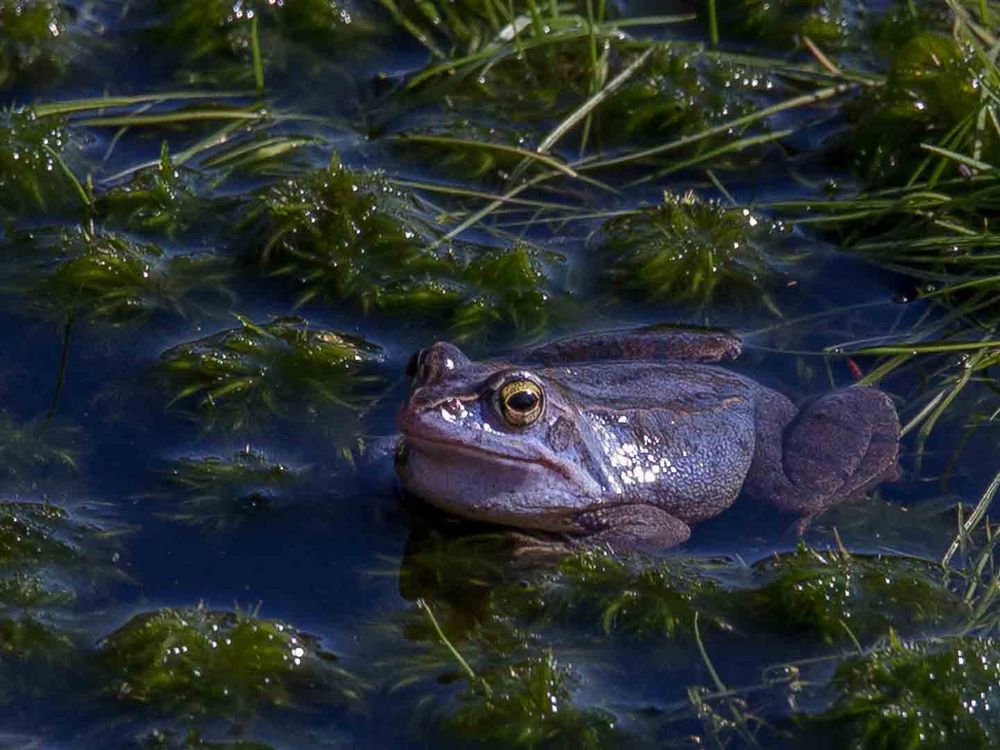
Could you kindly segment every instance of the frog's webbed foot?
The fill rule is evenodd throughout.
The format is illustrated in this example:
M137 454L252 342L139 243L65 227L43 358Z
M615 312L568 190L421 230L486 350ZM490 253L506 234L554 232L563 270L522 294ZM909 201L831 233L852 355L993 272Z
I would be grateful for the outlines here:
M786 481L776 482L767 499L778 509L811 517L839 502L860 496L881 482L898 478L898 456L900 425L896 411L889 397L877 389L866 387L853 387L824 396L800 413L785 430L782 462Z

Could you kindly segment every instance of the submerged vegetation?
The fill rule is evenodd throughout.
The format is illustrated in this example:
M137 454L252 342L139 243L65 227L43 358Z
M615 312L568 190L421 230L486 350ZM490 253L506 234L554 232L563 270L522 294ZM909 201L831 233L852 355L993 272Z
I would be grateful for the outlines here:
M278 318L260 325L240 316L240 327L222 331L205 338L173 347L162 354L158 370L173 394L172 402L191 403L210 423L219 420L238 427L268 415L305 416L309 410L326 405L353 412L370 400L377 378L364 368L382 360L382 351L378 346L340 332L310 327L305 319L294 317Z
M242 716L267 707L294 707L296 699L305 694L326 703L358 700L356 680L334 663L334 656L317 648L316 640L281 622L260 619L251 613L215 611L200 607L166 610L137 615L101 643L101 656L112 682L107 690L122 700L149 704L158 712L196 714L214 712Z
M0 712L6 729L44 736L43 744L209 748L331 744L550 747L658 746L991 747L1000 742L997 687L1000 584L995 567L1000 327L998 6L982 0L774 0L635 2L497 0L144 0L127 4L0 0L0 416ZM892 393L904 423L903 480L842 520L817 519L797 549L767 534L693 538L685 551L654 557L585 550L543 562L521 559L511 539L429 515L392 493L388 467L336 459L392 430L406 356L435 339L457 340L478 359L563 331L669 319L735 327L747 339L743 367L799 399L857 381ZM103 410L106 390L139 392L113 424ZM75 502L99 501L114 520L93 520ZM249 598L282 618L227 608ZM114 544L119 520L136 538Z

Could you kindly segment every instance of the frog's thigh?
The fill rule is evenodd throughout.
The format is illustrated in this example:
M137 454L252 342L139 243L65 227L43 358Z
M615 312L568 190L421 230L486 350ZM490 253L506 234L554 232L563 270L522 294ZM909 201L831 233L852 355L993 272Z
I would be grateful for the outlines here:
M783 464L787 482L781 482L770 499L778 508L811 517L840 501L862 494L878 483L898 477L897 460L900 427L897 414L888 396L874 388L856 387L835 392L816 401L796 418L786 430L783 451Z
M656 506L643 504L625 504L608 506L580 514L577 519L588 544L610 546L617 551L632 549L663 549L679 545L690 537L691 529L686 523Z

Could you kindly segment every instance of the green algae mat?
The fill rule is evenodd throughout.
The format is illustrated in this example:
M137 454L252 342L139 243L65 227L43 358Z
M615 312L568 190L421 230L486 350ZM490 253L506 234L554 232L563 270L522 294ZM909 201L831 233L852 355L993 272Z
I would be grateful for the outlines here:
M971 0L0 0L0 746L38 748L942 748L1000 746L1000 585L993 557L1000 472L1000 232L1000 2ZM658 555L582 550L561 559L525 560L499 530L446 518L401 492L386 454L412 351L445 338L480 359L567 333L663 322L730 327L745 339L739 370L801 401L853 383L876 384L893 397L904 426L901 479L798 530L746 503L697 528L689 543Z

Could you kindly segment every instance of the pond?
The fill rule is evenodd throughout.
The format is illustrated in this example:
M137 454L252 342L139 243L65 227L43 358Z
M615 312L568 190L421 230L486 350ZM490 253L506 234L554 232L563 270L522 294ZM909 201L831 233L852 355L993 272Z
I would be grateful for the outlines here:
M1000 211L1000 5L990 0L351 0L0 0L0 746L52 748L533 747L995 747L1000 740L1000 582L993 573L994 498L1000 485L1000 238L990 224ZM729 328L744 340L735 369L803 403L839 387L876 384L893 399L903 426L900 479L818 517L804 529L743 499L674 549L631 553L584 545L560 559L525 559L502 528L456 520L402 491L389 454L412 352L443 339L479 360L566 335L663 323Z

